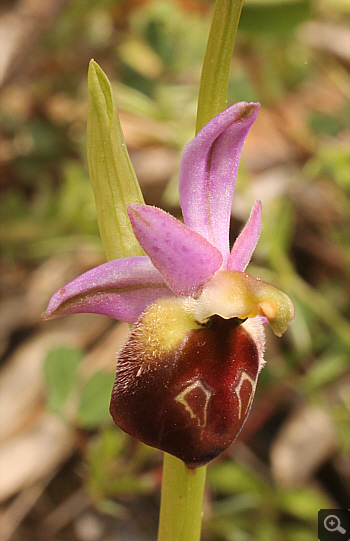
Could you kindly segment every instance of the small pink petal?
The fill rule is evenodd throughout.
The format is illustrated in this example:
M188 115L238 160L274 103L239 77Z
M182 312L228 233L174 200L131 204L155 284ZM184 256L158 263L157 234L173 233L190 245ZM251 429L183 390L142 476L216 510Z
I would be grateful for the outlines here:
M168 297L173 295L165 283L161 275L152 264L147 256L138 256L110 261L83 274L56 292L50 300L43 319L51 319L72 313L94 313L106 315L130 323L134 323L149 305L162 297Z
M220 267L222 263L221 253L204 238L199 234L191 230L169 214L157 208L145 205L128 205L128 214L136 237L156 268L157 268L172 291L179 295L187 296L195 294L202 285L207 282Z
M259 238L261 227L261 203L258 199L253 206L250 216L248 220L240 234L237 238L233 246L227 265L228 269L233 270L244 271L249 263Z
M185 147L180 165L179 182L180 199L185 223L188 227L201 234L206 240L219 249L223 256L225 266L229 256L229 231L231 207L234 189L242 148L246 137L257 115L260 105L256 103L239 102L233 105L212 119Z

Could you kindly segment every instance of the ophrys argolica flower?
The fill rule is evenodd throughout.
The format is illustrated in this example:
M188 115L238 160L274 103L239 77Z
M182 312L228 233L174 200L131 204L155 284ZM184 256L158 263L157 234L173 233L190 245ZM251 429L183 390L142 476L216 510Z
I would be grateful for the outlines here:
M128 212L135 236L147 255L111 261L83 274L55 293L49 303L44 320L72 313L93 312L105 315L134 324L130 336L119 353L110 410L116 424L125 431L147 444L177 456L191 468L205 464L223 452L233 441L242 427L251 406L259 372L264 362L263 358L265 338L263 324L268 322L276 335L281 336L293 318L293 306L289 298L271 285L245 273L260 233L261 219L261 203L257 201L244 228L230 251L229 232L232 198L243 143L257 115L259 104L242 102L230 107L210 121L184 149L180 169L179 181L180 199L185 225L160 209L145 205L128 205Z

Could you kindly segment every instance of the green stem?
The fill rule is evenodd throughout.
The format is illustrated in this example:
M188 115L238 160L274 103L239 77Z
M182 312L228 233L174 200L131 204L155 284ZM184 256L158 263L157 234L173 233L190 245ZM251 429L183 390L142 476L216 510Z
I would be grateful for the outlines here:
M243 0L216 0L215 9L207 46L202 71L198 102L196 133L202 129L207 122L226 108L230 65L240 16L243 3Z
M202 70L198 103L196 133L209 121L226 107L229 73L235 38L243 2L243 0L216 0L215 9ZM158 541L199 541L201 532L202 509L206 472L206 467L199 467L192 476L182 462L171 455L165 454L164 459L161 502Z
M204 489L205 485L206 467L201 467L195 470L194 473L188 471L182 461L166 453L164 455L162 490L158 541L199 541L201 532L201 521Z

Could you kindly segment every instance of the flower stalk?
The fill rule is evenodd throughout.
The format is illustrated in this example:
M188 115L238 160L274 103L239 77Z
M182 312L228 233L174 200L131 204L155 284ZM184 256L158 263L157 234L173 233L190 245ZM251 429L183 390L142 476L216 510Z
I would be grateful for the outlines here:
M158 536L158 541L196 541L200 539L201 527L201 521L206 472L206 467L201 467L191 472L186 469L182 461L165 452L164 457L160 516Z
M200 85L197 112L197 116L196 133L198 133L209 121L226 108L227 102L227 95L230 67L238 25L243 4L243 0L216 0L214 13L203 64Z
M212 23L203 64L200 84L197 111L196 134L213 118L226 108L227 95L230 67L238 25L243 4L243 0L216 0ZM189 475L182 462L172 455L164 453L161 503L159 523L158 541L199 541L201 533L203 502L207 465L195 469L195 475Z

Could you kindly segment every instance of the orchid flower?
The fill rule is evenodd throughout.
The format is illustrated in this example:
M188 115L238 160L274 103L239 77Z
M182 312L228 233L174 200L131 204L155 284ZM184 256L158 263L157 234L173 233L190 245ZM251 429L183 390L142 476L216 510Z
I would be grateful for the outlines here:
M111 401L111 415L118 426L143 442L180 458L190 469L205 464L223 452L237 436L250 410L259 372L263 364L265 336L262 323L269 323L275 334L281 337L293 318L293 305L286 295L271 285L245 272L259 238L261 223L261 202L256 201L246 224L230 251L229 232L232 199L243 143L258 113L259 104L242 102L230 107L211 120L184 149L179 173L179 192L184 224L156 207L135 204L126 206L135 237L147 255L114 260L86 272L56 292L50 300L44 319L49 319L68 314L88 312L103 314L133 324L130 336L118 355L116 378Z

